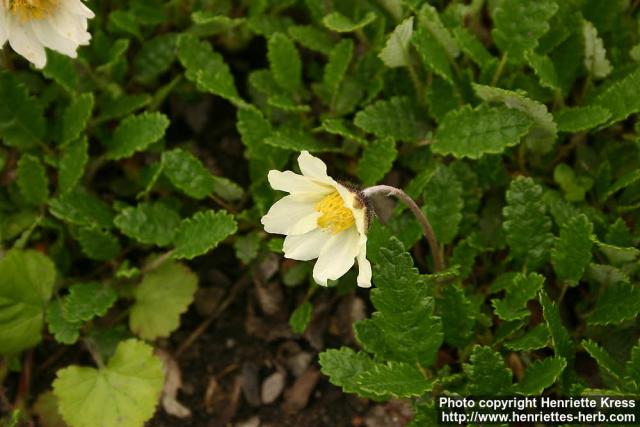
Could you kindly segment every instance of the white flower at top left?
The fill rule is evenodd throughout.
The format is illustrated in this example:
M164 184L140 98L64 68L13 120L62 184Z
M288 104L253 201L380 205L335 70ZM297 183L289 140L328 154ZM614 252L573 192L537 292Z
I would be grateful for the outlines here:
M54 50L75 59L78 46L88 44L92 35L87 31L88 19L93 18L95 14L79 0L0 0L0 48L8 40L12 49L34 64L38 68L43 68L46 64L46 56L45 47Z
M326 165L319 159L303 151L297 159L302 175L289 171L271 170L268 175L269 182L274 189L291 193L275 203L261 221L267 232L286 235L283 248L285 257L304 261L318 258L313 270L313 279L320 285L327 286L328 280L337 280L349 270L357 259L359 271L357 282L359 287L370 287L372 273L370 264L366 257L367 229L367 209L365 201L359 193L348 188L327 175Z

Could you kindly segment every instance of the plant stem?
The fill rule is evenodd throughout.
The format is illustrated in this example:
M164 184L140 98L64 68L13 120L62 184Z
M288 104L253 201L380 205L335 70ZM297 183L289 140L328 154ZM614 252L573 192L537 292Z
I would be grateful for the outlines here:
M363 194L367 198L375 194L382 194L388 196L393 196L397 198L407 205L422 227L423 233L427 240L434 260L434 266L435 272L441 272L444 268L444 263L438 242L432 227L426 216L412 198L399 188L386 185L376 185L363 190Z
M506 52L502 55L502 56L492 79L491 86L496 86L497 83L502 73L507 62L507 58L508 56Z

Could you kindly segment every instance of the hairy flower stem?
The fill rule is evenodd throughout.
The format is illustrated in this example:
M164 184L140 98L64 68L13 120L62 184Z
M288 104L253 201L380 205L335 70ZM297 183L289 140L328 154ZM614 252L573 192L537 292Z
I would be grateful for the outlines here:
M376 185L363 190L364 196L368 198L373 195L378 194L382 194L386 196L393 196L397 198L407 205L422 227L423 233L427 240L434 260L434 264L435 272L441 272L444 268L444 264L439 245L432 227L426 216L412 198L400 189L386 185Z

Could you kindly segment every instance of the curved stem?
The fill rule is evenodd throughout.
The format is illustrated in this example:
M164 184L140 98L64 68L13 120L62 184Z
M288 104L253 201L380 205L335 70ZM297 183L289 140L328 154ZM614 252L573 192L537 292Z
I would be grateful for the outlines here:
M434 259L435 272L441 272L444 268L444 264L439 245L433 229L426 216L412 198L399 188L386 185L376 185L363 190L364 197L369 197L375 194L382 194L388 196L394 196L406 204L417 219L421 226L424 234L427 240Z

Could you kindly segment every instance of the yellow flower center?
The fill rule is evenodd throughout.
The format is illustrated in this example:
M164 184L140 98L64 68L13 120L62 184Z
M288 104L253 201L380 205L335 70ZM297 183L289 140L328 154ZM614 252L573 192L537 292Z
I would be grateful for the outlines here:
M8 8L11 13L23 22L34 20L41 20L52 14L54 10L58 7L59 0L8 0Z
M338 192L336 190L322 199L315 205L315 209L322 214L317 220L318 227L330 230L332 234L336 234L347 229L355 224L355 220L352 211L346 207L342 198Z

